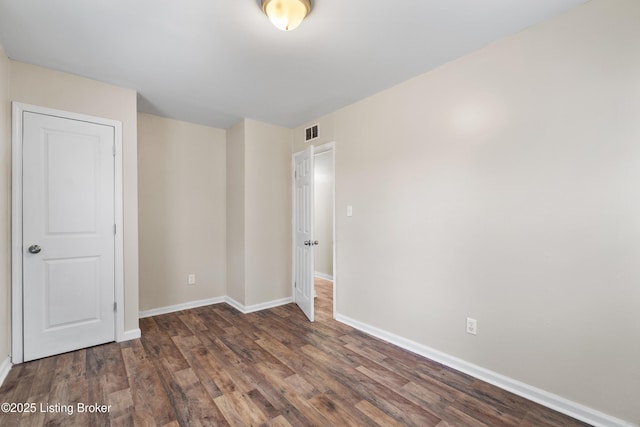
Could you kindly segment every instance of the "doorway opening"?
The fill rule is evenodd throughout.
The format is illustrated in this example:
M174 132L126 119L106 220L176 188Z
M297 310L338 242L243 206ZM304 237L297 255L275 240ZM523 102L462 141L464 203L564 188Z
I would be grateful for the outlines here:
M316 276L319 276L318 282L327 288L325 294L332 295L332 301L325 303L323 308L327 308L325 316L330 319L334 317L336 305L336 283L335 218L335 175L334 171L335 157L335 144L331 142L317 147L310 144L305 150L293 154L292 159L293 178L292 193L292 235L292 291L294 303L299 306L309 320L313 323L315 316L315 303L317 296L315 289ZM317 204L319 211L319 221L315 220ZM321 165L316 169L316 155ZM316 253L318 253L318 268L316 268ZM316 236L316 226L321 236ZM316 202L316 187L319 194ZM318 184L315 183L318 174Z
M314 249L314 285L315 295L314 302L316 315L318 320L324 320L333 319L334 315L335 289L335 222L334 218L335 190L334 144L327 144L316 148L314 154L314 237L319 243Z

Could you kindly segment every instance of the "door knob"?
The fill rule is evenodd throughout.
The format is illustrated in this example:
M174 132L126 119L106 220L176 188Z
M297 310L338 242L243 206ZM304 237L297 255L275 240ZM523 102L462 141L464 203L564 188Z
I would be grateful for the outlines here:
M319 245L318 239L317 241L316 239L313 243L314 247L316 245Z
M41 251L41 247L38 245L31 245L28 249L29 252L33 254L36 254L40 252Z
M304 245L309 246L313 245L312 244L310 240L306 240L308 241L304 241Z

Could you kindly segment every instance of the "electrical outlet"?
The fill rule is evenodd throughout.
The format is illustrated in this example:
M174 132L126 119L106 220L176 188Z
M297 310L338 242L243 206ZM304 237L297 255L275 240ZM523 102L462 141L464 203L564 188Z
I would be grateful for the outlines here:
M188 277L188 285L195 285L196 281L196 279L195 274L189 274Z
M470 334L475 335L477 334L477 320L472 318L467 317L466 320L466 332Z

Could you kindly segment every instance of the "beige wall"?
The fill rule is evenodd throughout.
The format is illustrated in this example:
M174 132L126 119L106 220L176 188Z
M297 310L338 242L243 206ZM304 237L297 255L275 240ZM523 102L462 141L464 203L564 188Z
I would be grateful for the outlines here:
M245 124L243 120L227 130L227 157L226 161L227 185L226 207L227 217L227 295L241 304L245 305L245 183Z
M140 310L146 310L217 297L224 296L226 291L226 134L224 130L168 119L146 114L138 114L138 146L140 268ZM196 285L188 285L188 274L196 274Z
M245 225L246 263L245 268L246 298L245 305L252 305L292 297L291 269L291 231L291 194L292 190L291 175L292 148L291 141L291 130L247 119L245 125Z
M9 86L9 60L0 44L0 363L4 362L10 351L10 316L11 312L10 295L11 281L10 270L11 256L10 252L11 236L10 209L11 193L11 141L10 130L11 126L10 115Z
M138 329L138 210L137 161L137 107L136 94L134 90L117 87L92 80L15 61L10 61L10 100L25 103L121 121L123 126L123 169L124 253L125 319L125 331Z
M394 333L507 376L631 422L640 423L640 323L637 319L640 302L640 200L638 196L640 145L640 54L640 2L629 0L594 0L561 16L320 119L321 143L336 140L337 310L341 314ZM466 316L478 319L478 336L466 335L464 328ZM303 147L303 127L294 133L296 151ZM346 218L346 205L353 205L354 217Z
M315 272L320 273L324 276L333 276L333 167L333 162L332 151L315 155L314 164L314 238L320 244L314 248L314 254Z
M243 119L227 131L227 268L228 272L227 295L245 307L291 297L291 134L292 130L247 119Z
M245 307L291 297L291 165L291 130L244 119L227 131L141 114L139 119L140 247L140 299L141 311L227 295ZM186 285L189 273L196 273L198 284L194 287Z

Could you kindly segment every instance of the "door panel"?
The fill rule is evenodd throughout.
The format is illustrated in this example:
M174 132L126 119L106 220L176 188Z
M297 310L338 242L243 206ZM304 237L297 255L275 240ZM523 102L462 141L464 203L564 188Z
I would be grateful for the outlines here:
M90 257L88 258L72 258L61 260L44 260L45 265L44 302L45 313L44 322L44 330L48 331L56 327L100 321L99 301L100 293L99 257ZM74 310L68 310L67 301L74 301Z
M114 127L30 112L23 112L23 301L24 357L25 361L112 341L115 337L114 292L115 288L114 255L115 244L114 233ZM31 245L39 245L40 251L30 251Z
M295 176L294 200L295 260L295 278L294 299L296 303L310 320L314 322L314 281L313 230L313 193L314 187L313 146L309 146L305 151L294 156Z
M99 137L91 135L73 135L49 131L44 134L48 142L45 143L46 169L45 181L47 185L45 202L49 211L45 218L48 224L47 233L87 233L96 234L96 211L97 207L96 190L99 185L101 171L99 165L100 158ZM73 215L69 215L69 207L73 207Z

